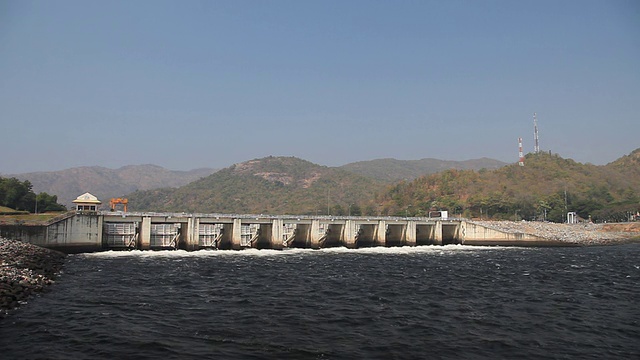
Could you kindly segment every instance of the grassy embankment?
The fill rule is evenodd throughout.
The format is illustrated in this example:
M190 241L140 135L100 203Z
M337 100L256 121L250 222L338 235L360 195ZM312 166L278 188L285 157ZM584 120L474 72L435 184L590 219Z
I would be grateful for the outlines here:
M36 214L31 214L26 211L17 211L13 209L6 207L0 206L0 224L11 224L40 225L45 224L52 219L65 213L66 212L51 212Z

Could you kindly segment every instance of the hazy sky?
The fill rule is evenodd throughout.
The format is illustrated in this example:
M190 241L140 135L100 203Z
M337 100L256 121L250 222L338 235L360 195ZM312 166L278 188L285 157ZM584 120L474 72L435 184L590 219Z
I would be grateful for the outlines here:
M517 137L523 137L525 153L533 150L533 112L538 114L540 148L583 162L605 164L640 147L640 2L635 0L521 1L373 1L340 0L336 1L14 1L0 0L0 173L58 170L78 166L120 167L124 165L153 163L176 171L202 167L222 168L238 162L271 155L296 156L328 167L377 158L418 159L429 157L454 160L488 157L510 162L518 162Z

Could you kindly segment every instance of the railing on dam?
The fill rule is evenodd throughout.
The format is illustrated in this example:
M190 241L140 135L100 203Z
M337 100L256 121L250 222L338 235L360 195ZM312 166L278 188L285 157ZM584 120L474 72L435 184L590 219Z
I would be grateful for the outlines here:
M453 217L442 218L440 217L412 217L390 216L353 216L331 215L307 215L283 214L279 215L263 214L247 214L225 213L187 213L183 212L179 213L175 212L126 212L118 211L114 212L108 211L100 211L96 213L103 216L132 217L140 216L153 217L189 218L190 217L212 219L210 218L223 219L267 219L308 220L367 220L376 221L380 220L389 221L405 221L409 220L416 221L448 221L457 222L465 220L465 218Z

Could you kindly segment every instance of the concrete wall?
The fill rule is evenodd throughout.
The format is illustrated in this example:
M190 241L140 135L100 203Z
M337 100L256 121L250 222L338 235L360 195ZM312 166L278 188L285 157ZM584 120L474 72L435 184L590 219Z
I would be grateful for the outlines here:
M432 245L436 244L436 237L435 232L436 228L435 224L422 224L416 226L416 245Z
M324 243L323 247L331 247L347 245L343 244L345 225L344 224L334 223L326 223L327 227L328 227L327 236Z
M443 245L454 244L458 244L462 243L463 239L461 238L460 229L460 223L457 222L453 223L443 223L441 227L441 244Z
M353 248L373 246L406 246L447 244L549 246L554 242L523 233L508 233L471 222L455 220L410 219L329 218L307 218L251 217L241 215L237 217L225 216L220 217L179 214L93 214L78 213L47 226L7 225L0 225L0 236L69 252L92 251L108 249L103 240L104 223L136 222L138 233L137 249L151 250L152 227L158 224L179 224L180 229L179 248L189 250L199 250L199 224L219 224L222 228L222 235L218 244L219 249L240 249L248 245L243 243L242 226L249 226L256 231L254 241L250 246L258 248L283 249L283 238L294 236L288 247L320 248L338 246ZM295 226L295 235L290 231Z
M17 225L7 225L3 224L0 228L0 237L8 239L12 239L34 244L42 244L46 242L46 231L47 227L43 225L44 226Z
M46 226L4 225L0 228L0 233L2 237L19 240L33 244L70 253L77 252L89 252L102 250L103 218L96 214L77 214Z
M359 234L357 240L357 244L356 242L357 247L369 247L377 245L378 241L377 239L378 233L378 228L379 226L377 222L372 224L369 223L365 224L360 224L358 231Z
M415 221L407 221L407 226L405 236L405 240L404 245L407 246L416 246L417 238L417 225Z
M260 232L258 237L256 241L254 242L253 247L259 249L266 249L281 248L281 238L280 240L280 244L277 243L280 227L270 224L260 224ZM273 236L276 235L276 237Z
M356 248L357 244L356 244L358 233L360 229L360 225L355 222L351 220L347 220L342 230L342 236L341 241L344 246L348 248Z
M289 247L311 248L311 232L312 224L297 224L296 227L295 237Z
M284 223L282 219L274 219L271 225L270 237L270 241L269 248L279 250L283 248L283 236L284 232L283 231Z
M38 245L54 248L76 249L79 251L91 250L96 251L102 249L103 219L101 216L93 215L77 214L77 215L66 219L48 226L46 243Z
M142 218L140 229L140 234L139 239L140 241L139 246L140 250L149 250L151 243L151 217L146 216Z
M490 228L477 224L469 222L461 222L460 228L462 243L466 245L505 245L514 246L521 245L526 246L545 244L551 245L552 241L547 240L530 234L522 233L509 233Z
M401 246L405 244L406 234L407 228L406 224L399 224L395 222L386 222L385 229L385 246Z

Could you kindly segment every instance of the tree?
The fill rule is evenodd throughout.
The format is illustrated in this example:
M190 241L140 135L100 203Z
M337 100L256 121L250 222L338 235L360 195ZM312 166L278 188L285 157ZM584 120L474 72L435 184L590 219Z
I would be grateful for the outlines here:
M376 208L377 207L372 204L370 204L366 206L364 213L367 216L374 216L378 215L378 212Z
M4 196L0 201L0 205L15 209L16 210L29 210L31 203L35 204L35 195L32 191L32 184L28 181L21 182L16 178L12 178L6 179L0 178L0 193Z
M41 193L37 195L32 191L32 184L28 181L22 182L16 178L4 178L0 177L0 206L8 207L16 210L20 210L32 212L36 212L36 202L38 207L38 212L51 211L58 211L67 210L64 206L57 203L57 196L53 196L46 193Z
M331 210L331 215L339 216L343 216L345 215L345 211L344 209L341 205L337 204L333 206Z
M41 192L36 196L37 204L37 212L56 211L62 211L66 210L66 207L62 205L57 203L57 195L50 195L45 192ZM34 207L34 212L36 210Z
M352 204L350 210L350 214L353 216L362 216L362 211L359 205L357 204Z

